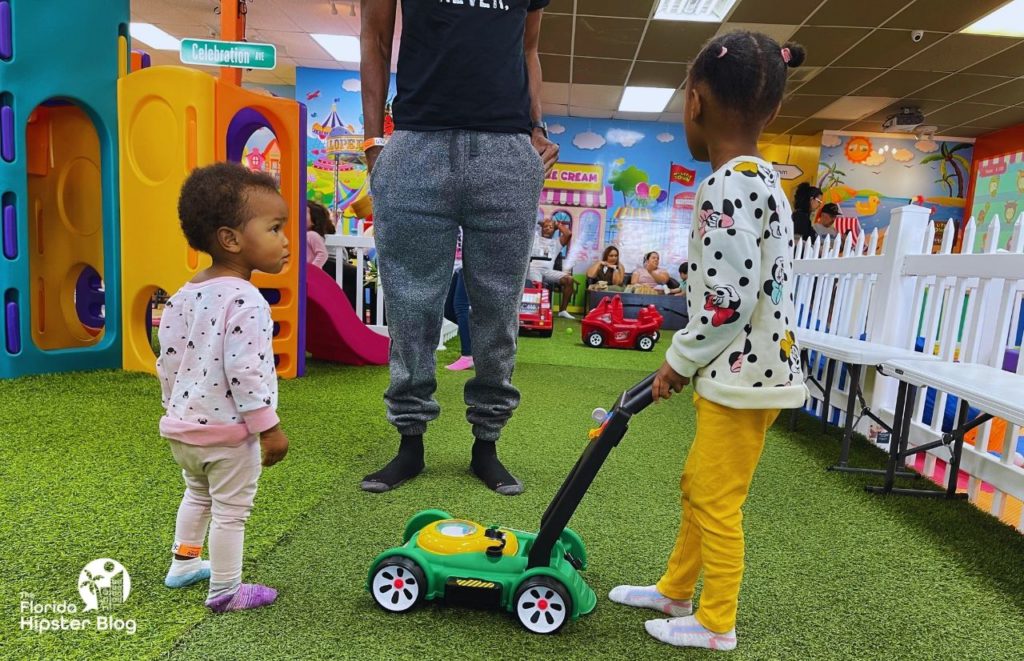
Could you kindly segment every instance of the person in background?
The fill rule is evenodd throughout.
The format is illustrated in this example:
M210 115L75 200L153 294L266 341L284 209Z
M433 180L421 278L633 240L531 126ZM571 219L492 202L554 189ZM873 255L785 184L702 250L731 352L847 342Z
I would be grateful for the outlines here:
M660 285L665 285L670 281L670 276L668 272L660 268L660 257L659 253L655 251L651 251L644 256L643 263L643 267L635 270L632 274L630 284L635 285L646 285L652 287L657 287Z
M798 240L813 238L817 235L812 226L814 216L822 204L822 192L820 188L813 186L807 182L803 182L797 186L794 196L794 210L792 216L795 235Z
M678 268L679 280L679 286L669 290L667 293L673 295L683 296L686 294L689 266L689 262L683 261Z
M325 241L326 234L335 234L336 230L326 206L313 201L307 201L307 223L306 240L307 246L306 261L325 270L330 276L335 277L336 269L335 261L327 249ZM326 266L330 263L331 267Z
M553 269L558 253L570 242L572 231L566 222L556 222L548 217L541 222L540 232L535 235L527 279L532 281L541 282L545 285L560 287L561 292L558 316L570 320L576 318L566 310L575 292L575 282L571 274ZM554 235L556 228L560 234L556 239Z
M625 274L624 268L620 261L618 247L611 245L605 248L601 259L593 264L587 271L587 278L592 281L597 282L604 282L610 286L621 286L624 280Z
M837 237L838 233L836 226L836 221L840 214L839 205L832 203L823 205L818 220L814 223L813 228L816 235L821 236Z

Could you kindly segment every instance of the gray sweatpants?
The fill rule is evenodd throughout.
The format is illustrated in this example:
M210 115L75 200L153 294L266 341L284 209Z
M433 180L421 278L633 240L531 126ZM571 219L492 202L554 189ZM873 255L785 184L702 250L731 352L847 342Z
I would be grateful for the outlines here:
M472 309L470 325L476 375L466 383L464 394L468 420L477 439L495 441L521 399L511 381L515 360L520 302L533 239L538 202L543 182L543 164L527 135L458 131L419 132L399 131L394 134L376 162L370 182L374 203L374 229L390 337L390 384L384 396L389 420L402 435L422 434L441 409L435 398L435 351L440 334L445 300L451 279L459 227L463 232L463 274Z

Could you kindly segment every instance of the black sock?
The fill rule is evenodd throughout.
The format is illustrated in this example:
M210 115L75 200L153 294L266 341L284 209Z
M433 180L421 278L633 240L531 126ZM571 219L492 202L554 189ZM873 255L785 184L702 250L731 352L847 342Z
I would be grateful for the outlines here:
M402 435L398 454L382 469L365 477L362 482L361 486L365 491L380 492L391 490L402 483L418 475L424 469L424 462L423 439L422 435Z
M503 495L515 495L521 493L523 489L522 483L508 472L497 457L495 442L476 439L472 449L472 456L471 469L489 488Z

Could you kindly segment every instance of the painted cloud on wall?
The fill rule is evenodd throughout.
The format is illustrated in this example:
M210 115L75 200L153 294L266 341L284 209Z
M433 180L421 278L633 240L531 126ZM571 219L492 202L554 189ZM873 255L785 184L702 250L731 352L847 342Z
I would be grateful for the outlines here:
M908 162L913 160L914 156L913 152L907 149L903 148L898 148L893 153L893 157L896 161L903 162Z
M916 142L914 146L918 151L925 153L931 153L936 151L939 149L939 145L933 140L921 140Z
M614 144L618 144L624 147L628 148L632 147L644 139L645 134L636 131L625 129L612 129L607 132L607 140Z
M883 164L886 160L885 155L874 151L862 162L866 166L875 166Z
M354 78L349 78L342 83L342 87L345 91L354 93L361 92L361 80Z
M576 135L573 140L573 145L579 149L584 150L598 150L606 144L605 138L594 132L589 130Z
M825 147L836 147L840 145L843 139L840 136L832 134L824 134L822 140L822 145Z
M548 130L549 134L559 135L564 133L566 130L565 126L561 124L556 123L548 126Z
M656 138L659 142L664 143L669 143L675 141L675 137L672 133L664 132L657 135Z

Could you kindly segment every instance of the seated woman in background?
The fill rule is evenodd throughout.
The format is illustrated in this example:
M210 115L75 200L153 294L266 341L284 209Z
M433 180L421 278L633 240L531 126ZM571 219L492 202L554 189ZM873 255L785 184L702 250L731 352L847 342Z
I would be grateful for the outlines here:
M587 271L588 284L599 282L603 282L607 284L608 288L617 287L621 288L623 284L625 273L624 269L620 261L618 247L611 245L605 248L600 261L594 263Z
M660 285L666 285L670 279L668 272L659 268L660 260L659 252L653 251L646 254L643 261L643 267L635 270L632 274L630 285L645 285L651 287L656 287Z

